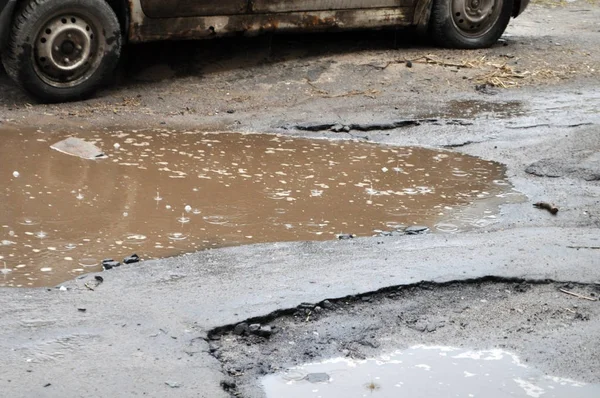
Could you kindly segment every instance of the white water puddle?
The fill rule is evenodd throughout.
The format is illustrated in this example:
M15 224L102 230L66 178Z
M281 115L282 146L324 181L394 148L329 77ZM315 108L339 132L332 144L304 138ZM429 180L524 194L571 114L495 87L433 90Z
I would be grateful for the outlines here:
M393 398L437 398L462 397L503 398L507 397L532 398L600 398L600 385L584 383L564 378L546 375L537 369L527 366L514 354L498 349L475 351L449 347L416 346L409 349L365 360L356 360L345 358L336 358L317 363L313 363L289 369L285 372L264 377L262 382L267 398L339 398L362 397Z

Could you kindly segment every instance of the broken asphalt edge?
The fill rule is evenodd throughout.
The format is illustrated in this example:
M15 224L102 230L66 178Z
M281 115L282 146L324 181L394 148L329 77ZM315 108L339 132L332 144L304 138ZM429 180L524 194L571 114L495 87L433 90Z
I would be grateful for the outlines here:
M519 228L486 233L465 233L449 236L438 234L411 236L362 238L344 241L302 242L259 244L209 250L176 257L149 261L102 273L106 280L98 290L107 290L106 294L125 291L134 295L167 283L176 284L180 299L193 303L197 298L194 292L202 291L203 305L194 307L198 319L207 315L206 307L219 314L207 317L202 328L205 332L274 312L283 308L294 308L304 302L319 302L327 298L354 296L392 287L412 285L419 283L445 283L493 278L512 280L569 282L583 284L600 283L600 260L597 250L589 250L584 246L596 246L598 228L546 228ZM92 273L63 284L72 289L85 289L84 284ZM584 249L568 248L580 244ZM174 293L158 292L166 296Z
M560 286L572 288L592 287L600 287L600 283L580 283L569 281L561 281L549 279L538 279L511 277L501 277L490 275L482 277L452 280L442 282L420 281L415 283L384 287L373 291L341 297L329 298L313 303L303 303L294 307L279 309L267 314L253 317L237 322L213 328L203 338L211 347L207 353L221 364L222 379L219 386L232 398L238 398L242 397L235 379L225 368L225 364L212 345L213 341L218 342L221 338L235 333L236 326L242 323L249 325L258 324L262 327L284 317L291 317L303 310L314 310L317 306L323 309L318 318L328 317L330 312L334 312L342 305L352 305L360 302L367 297L370 304L372 299L380 299L384 296L409 291L409 294L414 292L414 289L430 290L452 286L462 286L474 284L499 284L504 283L538 285L556 285L557 291L567 294ZM263 341L270 338L262 336ZM306 321L309 322L310 311ZM600 300L594 296L596 302Z
M327 307L324 303L328 301L336 306L340 302L352 302L361 300L363 298L369 298L400 291L404 289L421 288L426 288L430 289L447 287L453 285L464 285L490 283L524 283L534 285L565 285L570 284L578 287L595 286L600 286L600 283L581 283L565 280L542 279L511 277L504 277L490 275L481 277L451 280L441 282L427 281L425 280L414 283L404 284L384 287L376 290L357 294L353 294L340 297L335 297L327 298L317 302L309 303L303 303L294 307L279 309L267 314L253 317L238 322L216 327L208 331L205 338L207 342L218 339L222 336L231 333L238 323L257 324L264 325L282 317L289 316L301 309L318 307L325 308Z

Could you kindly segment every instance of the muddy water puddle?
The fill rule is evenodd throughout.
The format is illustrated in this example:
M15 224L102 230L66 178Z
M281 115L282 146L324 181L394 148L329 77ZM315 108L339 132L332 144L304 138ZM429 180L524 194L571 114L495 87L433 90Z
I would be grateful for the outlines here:
M494 398L520 397L525 398L594 398L600 396L600 385L587 384L568 379L550 376L523 364L516 355L497 349L482 351L472 351L449 347L416 346L409 349L365 360L354 360L346 358L337 358L289 369L284 373L266 376L262 381L267 398L332 398L365 397L396 398L400 397L423 398L471 397Z
M101 270L100 262L105 258L120 259L135 252L144 259L164 257L203 249L261 242L334 239L342 233L370 236L377 230L386 231L416 224L428 226L434 231L449 233L482 226L494 221L498 206L487 199L506 201L513 193L501 165L472 157L420 148L391 147L345 141L306 140L255 134L174 132L165 130L79 132L75 134L1 130L0 168L0 286L50 286L86 272ZM107 155L105 159L87 160L51 149L53 144L69 137L77 137L95 145Z

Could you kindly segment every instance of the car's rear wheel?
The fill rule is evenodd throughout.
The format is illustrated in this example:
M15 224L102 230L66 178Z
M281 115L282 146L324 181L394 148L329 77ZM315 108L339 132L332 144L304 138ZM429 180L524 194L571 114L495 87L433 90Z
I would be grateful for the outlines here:
M473 49L474 48L484 48L493 45L503 34L509 22L512 12L514 0L434 0L430 25L432 36L436 43L444 47Z
M104 0L26 0L19 9L14 20L8 44L2 56L2 61L9 76L31 95L43 102L60 102L84 99L92 94L112 73L117 64L121 49L121 30L115 13Z

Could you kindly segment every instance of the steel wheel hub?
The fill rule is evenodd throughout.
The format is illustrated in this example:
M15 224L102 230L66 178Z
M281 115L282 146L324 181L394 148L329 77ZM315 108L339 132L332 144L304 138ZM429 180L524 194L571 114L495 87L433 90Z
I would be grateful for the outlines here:
M481 36L490 30L498 20L502 6L503 0L452 0L452 18L455 25L464 34L468 36Z
M69 85L74 82L86 77L93 71L98 48L98 38L93 25L80 16L70 15L62 15L51 20L43 26L36 41L35 50L35 64L38 75L49 83L55 86Z

